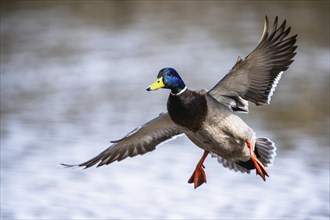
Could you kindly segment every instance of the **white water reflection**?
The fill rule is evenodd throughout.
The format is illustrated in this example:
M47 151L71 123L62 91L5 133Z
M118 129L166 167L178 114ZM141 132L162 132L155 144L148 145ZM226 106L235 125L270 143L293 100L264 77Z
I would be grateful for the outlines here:
M229 218L296 219L329 218L329 52L329 13L326 9L327 2L321 4L311 3L251 4L215 2L200 3L196 2L185 3L119 2L46 3L23 1L3 4L1 24L1 217L5 219L144 218L180 218L193 219L212 218L216 219ZM286 18L294 33L299 33L296 61L283 77L273 97L272 105L260 108L252 107L250 114L242 116L256 131L258 135L271 137L278 147L277 156L273 167L269 170L271 177L265 182L254 175L243 175L224 169L214 159L208 158L205 165L209 183L195 190L187 182L202 152L185 138L179 138L160 147L154 152L105 167L86 170L62 168L59 163L73 163L85 161L109 145L108 141L119 138L135 127L165 110L167 91L149 93L144 90L154 79L160 68L170 65L179 71L190 88L210 88L232 67L238 55L245 57L257 43L262 30L264 14L274 17L277 12L281 20ZM322 38L321 32L328 35Z

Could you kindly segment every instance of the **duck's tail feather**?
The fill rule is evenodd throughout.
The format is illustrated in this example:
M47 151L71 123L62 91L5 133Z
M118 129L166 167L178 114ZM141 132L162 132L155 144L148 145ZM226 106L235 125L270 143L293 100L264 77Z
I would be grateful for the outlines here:
M276 149L275 145L270 139L266 138L257 138L256 141L254 151L256 155L259 160L264 166L264 167L268 167L272 165L275 157L276 155ZM249 160L244 162L242 161L236 161L235 164L242 168L249 171L255 169L255 166L252 160L252 159Z
M270 139L266 138L256 138L255 146L254 151L257 157L260 161L265 167L268 167L273 164L275 156L276 156L276 149L275 145ZM251 159L247 161L243 162L244 161L233 161L224 159L216 154L211 152L211 156L215 158L217 158L218 162L221 164L226 168L228 168L235 171L235 172L250 173L250 170L256 169Z
M259 160L262 162L265 167L271 166L273 164L275 156L276 156L276 147L274 143L269 139L264 137L265 138L257 138L256 141L255 146L255 150L254 150Z

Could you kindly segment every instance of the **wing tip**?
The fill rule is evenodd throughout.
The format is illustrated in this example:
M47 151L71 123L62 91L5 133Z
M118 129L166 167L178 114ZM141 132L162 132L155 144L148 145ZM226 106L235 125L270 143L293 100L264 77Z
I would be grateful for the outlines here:
M70 164L60 163L61 166L65 168L70 168L79 167L79 165L74 165Z
M263 38L267 38L269 27L269 22L268 17L269 16L265 15L264 26L262 34L260 39L258 43L259 44L265 39Z

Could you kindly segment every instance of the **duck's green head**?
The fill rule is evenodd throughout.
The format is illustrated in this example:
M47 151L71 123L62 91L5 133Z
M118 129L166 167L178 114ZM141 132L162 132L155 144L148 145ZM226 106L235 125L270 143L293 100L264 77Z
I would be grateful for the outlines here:
M171 68L164 68L159 71L156 81L147 88L147 91L153 91L162 88L170 89L172 94L176 94L175 95L182 93L187 88L185 84L178 73L177 73L175 69Z

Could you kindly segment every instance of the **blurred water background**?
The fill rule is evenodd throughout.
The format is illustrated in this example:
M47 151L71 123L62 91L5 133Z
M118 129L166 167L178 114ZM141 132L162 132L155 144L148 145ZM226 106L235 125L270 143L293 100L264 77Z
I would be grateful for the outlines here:
M12 219L206 219L329 219L329 1L51 1L26 1L1 1L1 219ZM161 146L154 152L100 168L83 169L64 169L59 163L79 163L91 158L109 146L109 141L119 138L134 128L166 110L168 91L146 92L146 87L153 82L160 68L170 66L176 68L191 89L212 88L234 64L238 56L245 57L256 45L261 35L265 14L273 21L277 14L282 22L285 18L292 29L292 33L298 33L298 52L295 61L285 73L269 106L257 107L251 104L249 115L242 115L245 121L254 128L258 135L270 137L278 147L275 165L269 168L270 178L265 182L254 174L244 175L225 169L209 156L205 163L208 182L196 190L186 183L203 152L183 136Z

